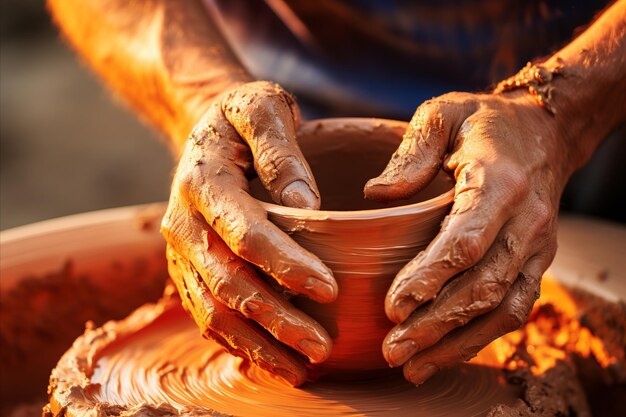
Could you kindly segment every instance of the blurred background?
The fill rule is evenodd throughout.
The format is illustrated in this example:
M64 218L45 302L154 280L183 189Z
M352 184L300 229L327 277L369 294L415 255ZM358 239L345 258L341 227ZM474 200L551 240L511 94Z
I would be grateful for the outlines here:
M60 38L45 9L44 0L3 0L0 20L0 228L5 229L45 219L97 209L167 200L173 161L163 139L152 129L141 124L87 69Z

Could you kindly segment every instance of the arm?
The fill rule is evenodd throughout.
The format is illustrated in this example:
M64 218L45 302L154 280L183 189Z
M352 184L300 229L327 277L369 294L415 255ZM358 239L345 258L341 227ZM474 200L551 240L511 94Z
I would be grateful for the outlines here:
M200 1L178 1L156 0L131 1L123 0L48 0L48 7L64 35L85 60L107 83L136 109L142 117L165 132L176 150L180 151L191 130L215 98L225 90L252 80L229 50L206 13Z
M168 271L180 294L182 302L201 329L203 335L220 343L230 351L279 376L292 385L299 385L307 379L306 362L322 362L330 355L332 341L324 328L292 305L258 275L261 271L285 287L320 302L330 302L337 296L337 285L330 270L315 256L301 248L287 235L270 222L262 206L248 194L248 175L254 170L275 201L293 207L319 208L319 193L312 174L297 145L296 131L300 118L299 108L291 96L277 85L263 81L252 82L228 50L198 1L142 0L49 0L48 5L66 36L97 72L143 116L166 132L179 158L168 205L161 229L167 243Z
M626 2L622 0L617 2L604 13L583 33L540 65L529 65L516 75L500 83L495 90L496 95L515 89L518 83L523 89L530 83L531 91L540 105L546 108L554 117L553 121L566 139L569 150L568 155L569 168L575 170L587 162L601 141L615 128L626 121L626 39ZM541 74L538 80L534 74Z
M369 181L365 188L366 197L384 199L406 198L426 185L442 167L453 174L456 180L454 204L438 235L427 248L399 272L388 292L385 305L387 316L397 324L384 340L383 353L391 366L403 365L406 378L419 385L439 370L469 359L494 339L523 325L539 293L541 277L553 259L556 249L556 223L560 196L569 176L587 161L603 138L626 119L626 0L613 4L586 32L541 64L529 66L510 79L503 81L492 94L451 93L428 101L418 108L400 146L381 175Z

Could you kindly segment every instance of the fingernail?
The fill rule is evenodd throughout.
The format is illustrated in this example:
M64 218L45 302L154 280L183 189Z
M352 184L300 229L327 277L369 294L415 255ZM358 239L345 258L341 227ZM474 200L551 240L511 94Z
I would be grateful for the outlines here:
M325 300L332 300L335 298L336 294L335 288L330 284L319 279L315 277L308 277L304 283L303 287L307 290L312 291L319 297Z
M410 378L411 382L417 385L421 385L436 373L439 369L435 364L431 363L426 363L420 367L416 370L410 372Z
M305 181L301 180L298 180L291 183L284 188L281 194L281 202L284 206L307 209L319 209L320 205L320 201L319 198Z
M308 357L310 358L313 363L318 363L322 362L327 359L328 353L327 349L323 344L313 340L309 339L302 339L297 345L300 351Z
M290 385L294 387L299 385L299 382L297 377L295 374L288 370L283 368L273 368L272 372L280 377L284 380Z
M392 366L399 366L405 362L419 350L419 346L414 340L410 339L404 339L399 341L390 343L387 344L388 351L387 356L390 361Z

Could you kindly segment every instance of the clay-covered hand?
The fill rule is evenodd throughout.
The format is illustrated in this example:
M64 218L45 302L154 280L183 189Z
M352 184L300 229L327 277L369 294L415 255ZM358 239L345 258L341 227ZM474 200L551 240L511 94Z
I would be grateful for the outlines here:
M416 384L421 384L439 370L469 359L494 339L521 326L525 321L539 293L541 277L553 259L556 248L556 224L559 199L568 174L567 151L550 114L526 93L519 91L500 95L486 94L451 93L426 102L418 108L401 144L383 173L366 184L365 193L368 198L386 200L406 198L427 185L441 168L454 174L456 180L454 204L438 235L428 247L399 272L388 292L385 303L386 314L396 325L384 340L383 354L392 367L404 365L405 378Z
M255 171L275 202L292 207L318 209L320 204L319 193L310 169L296 143L296 131L300 118L299 110L292 97L277 85L267 82L253 82L239 85L216 99L193 131L183 150L174 179L168 208L162 224L162 232L168 243L169 272L178 289L185 307L191 314L205 336L214 339L231 351L280 376L295 387L306 380L306 360L287 347L293 348L314 363L322 362L329 356L332 346L330 337L320 324L292 306L287 299L269 280L319 302L330 302L336 298L337 286L331 272L317 257L301 248L288 236L267 220L266 212L258 202L248 194L248 178ZM260 275L259 271L268 275L267 282Z

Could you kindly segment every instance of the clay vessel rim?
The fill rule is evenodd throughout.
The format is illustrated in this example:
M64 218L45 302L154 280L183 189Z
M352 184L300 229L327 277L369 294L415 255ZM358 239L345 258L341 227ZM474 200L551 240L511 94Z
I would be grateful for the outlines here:
M262 207L268 212L283 217L288 217L306 220L365 220L408 215L423 214L446 206L454 202L454 186L450 190L433 198L416 203L386 208L362 210L317 210L287 207L272 203L257 200ZM405 128L409 126L408 122L390 119L359 117L340 117L336 118L315 119L304 121L300 127L299 132L317 131L321 129L337 128L350 129L356 129L375 128L384 125L391 128L395 125Z
M377 209L345 211L331 210L318 210L295 208L282 206L257 200L266 211L270 213L285 217L299 218L309 220L359 220L385 218L397 216L420 214L426 213L444 207L453 202L454 196L454 187L452 189L443 194L431 199L417 203L401 206Z

